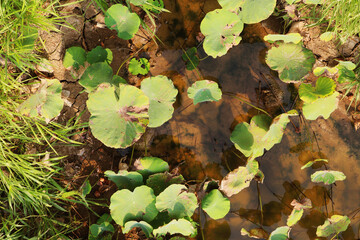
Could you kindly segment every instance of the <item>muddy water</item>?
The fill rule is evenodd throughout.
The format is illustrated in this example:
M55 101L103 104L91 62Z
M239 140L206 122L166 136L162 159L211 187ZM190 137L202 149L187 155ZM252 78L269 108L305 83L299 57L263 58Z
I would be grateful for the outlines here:
M148 133L152 140L148 150L151 155L161 157L166 160L173 166L178 166L186 179L203 181L206 177L220 180L232 169L245 164L246 158L236 150L230 140L231 131L237 123L250 120L252 116L261 113L243 101L247 101L275 115L281 101L286 109L290 109L292 104L290 87L277 79L273 80L272 74L264 62L264 57L267 47L260 41L256 41L257 37L245 39L240 45L230 50L225 56L215 59L208 57L199 64L198 71L187 71L181 58L182 50L197 45L196 38L201 20L206 12L218 7L216 1L169 1L164 4L172 13L163 15L159 36L166 45L152 60L151 75L161 74L169 76L179 90L173 118L162 126ZM291 231L291 239L316 239L316 227L322 224L328 215L336 214L347 215L352 218L352 224L343 235L343 239L359 239L359 214L354 213L360 206L360 133L355 131L341 103L339 109L334 112L329 120L320 119L305 123L293 118L293 123L301 128L300 134L296 132L293 126L289 124L282 141L259 158L260 168L265 174L264 183L258 185L253 181L249 187L231 198L231 212L223 219L215 221L202 214L201 225L205 239L248 239L240 234L241 228L249 229L262 226L268 233L280 226L286 225L286 220L291 211L290 203L293 199L310 198L314 206L312 210L306 212L301 220ZM329 159L328 168L344 172L347 178L344 182L339 182L331 188L311 183L310 176L315 169L299 170L303 163L319 157ZM223 92L223 97L221 101L202 103L194 106L185 91L191 84L200 79L206 79L218 82ZM261 197L263 217L261 215L259 201ZM200 57L207 56L200 49ZM254 29L261 29L259 23ZM235 93L239 98L233 98ZM265 75L266 81L261 75Z

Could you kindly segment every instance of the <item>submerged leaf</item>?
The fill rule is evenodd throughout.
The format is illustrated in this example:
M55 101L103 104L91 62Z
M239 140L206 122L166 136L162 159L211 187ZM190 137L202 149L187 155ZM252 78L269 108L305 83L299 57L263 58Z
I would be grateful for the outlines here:
M48 122L52 119L59 115L63 107L64 103L61 97L62 85L58 80L54 79L53 80L49 79L50 80L42 80L39 88L36 93L32 95L25 101L20 105L18 109L20 113L31 117L35 117L37 116L45 118L46 122Z
M196 81L192 86L188 88L188 94L189 98L193 99L195 105L198 103L209 101L217 101L221 99L222 95L222 93L218 86L219 85L215 82L207 80L203 80L199 81Z
M91 65L87 68L81 77L79 81L79 84L85 88L88 93L93 91L94 90L102 83L112 83L113 75L113 71L112 69L107 63L103 62L99 62Z
M170 119L171 119L172 115L174 111L173 104L175 103L177 94L178 94L178 90L174 86L173 82L165 76L159 75L155 77L151 77L144 79L141 83L141 89L150 100L149 111L149 127L155 128L160 126Z
M205 38L203 45L204 49L206 53L214 58L225 55L230 48L239 44L241 39L240 34L242 32L244 24L235 13L229 11L224 9L218 9L207 13L205 17L202 21L200 27L201 31Z
M132 38L138 30L140 25L140 19L136 13L131 13L129 9L121 4L114 4L106 11L105 16L105 23L109 29L115 29L118 33L118 37L124 39L124 40L128 40Z
M287 226L283 226L275 229L270 235L269 240L284 240L288 239L291 228Z
M125 170L121 170L117 173L109 170L104 173L106 177L110 180L114 182L119 189L127 189L132 191L133 190L137 187L143 185L143 178L141 174L136 172L129 172Z
M158 237L161 236L165 235L169 233L171 235L176 234L180 234L184 236L189 236L194 235L196 234L196 230L191 222L185 219L178 219L180 220L173 219L171 222L165 225L158 228L153 231L154 235Z
M282 81L287 82L292 82L301 80L302 78L312 70L312 67L315 62L315 58L312 52L298 44L288 43L280 43L278 47L272 47L268 52L266 58L266 62L270 68L279 72L279 77Z
M133 229L134 228L141 228L146 237L150 238L149 237L151 236L153 229L153 227L148 223L144 221L136 222L138 221L128 221L130 222L126 222L124 228L122 230L123 233L127 233Z
M91 114L89 124L93 135L107 146L117 148L125 148L131 145L139 139L145 131L148 121L148 114L149 100L139 88L129 85L120 84L118 89L107 84L99 86L96 91L89 94L89 98L87 102L88 109Z
M293 43L297 44L301 42L302 38L302 36L298 33L290 33L285 35L281 34L269 34L264 37L264 40L270 43L273 43L277 41L282 41L285 43Z
M346 178L345 174L339 171L323 170L322 171L318 171L311 175L311 181L316 183L321 182L327 185L329 185L335 182L336 181L342 181L346 179Z
M339 93L335 91L333 94L327 97L322 98L318 98L318 99L311 103L304 103L303 108L303 113L306 119L310 120L314 120L321 116L325 119L329 118L331 113L336 109L338 105L338 101L337 97Z
M300 85L299 90L299 95L300 99L307 103L311 103L318 99L319 98L323 98L329 96L334 93L336 86L335 82L331 79L326 77L321 77L317 79L315 88L310 84L306 84L304 83Z
M319 237L327 237L333 234L338 234L341 232L345 231L348 227L350 223L350 219L346 216L336 215L334 215L330 218L326 219L323 225L317 227L316 235Z
M182 59L185 61L186 65L186 69L189 70L195 70L199 63L199 57L197 55L197 48L195 47L193 47L188 49L182 54Z
M191 217L197 207L197 199L194 193L190 193L186 192L188 188L184 185L178 184L173 184L168 187L156 197L156 207L160 212L166 210L171 218L175 218L178 219L184 217Z
M222 218L229 212L230 208L230 203L229 199L223 196L221 192L217 189L214 189L204 197L201 203L201 206L204 211L212 218L216 220Z
M115 222L121 226L124 226L126 222L133 220L143 220L150 223L153 219L157 216L158 212L155 206L155 196L152 189L146 186L137 187L133 192L126 189L120 190L116 192L111 196L109 209L110 208L111 215Z
M149 72L150 66L150 65L149 61L145 58L135 59L137 58L132 58L129 63L128 69L131 74L135 75L142 74L140 75L145 75Z

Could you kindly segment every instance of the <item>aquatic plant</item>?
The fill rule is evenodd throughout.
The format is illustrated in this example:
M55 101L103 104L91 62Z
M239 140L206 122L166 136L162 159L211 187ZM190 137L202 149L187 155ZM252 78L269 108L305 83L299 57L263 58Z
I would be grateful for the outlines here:
M316 235L319 237L327 237L333 234L335 234L333 238L339 234L341 232L345 231L348 227L350 223L350 219L346 216L336 215L334 215L330 218L326 219L323 225L318 226L317 228Z
M333 184L336 181L342 181L346 179L346 177L343 172L327 170L322 170L324 171L318 171L311 175L311 181L316 183L321 182L327 185Z
M300 80L310 72L315 61L313 53L309 50L303 47L299 41L299 34L293 34L289 35L269 35L265 37L265 41L267 39L273 42L277 43L277 47L274 46L268 51L265 59L267 64L270 68L279 72L279 77L281 81L288 82L295 82ZM279 43L279 41L283 41L283 43Z
M147 237L158 237L168 234L180 234L184 236L194 236L197 234L196 225L191 218L196 208L200 206L214 219L222 218L230 211L230 202L218 189L214 189L206 193L202 200L201 205L198 201L197 196L193 193L183 184L184 180L181 175L173 175L167 172L169 168L168 164L160 158L150 157L146 157L137 160L134 165L137 168L133 175L129 175L129 172L123 170L116 174L111 171L106 171L104 174L117 184L119 190L113 194L110 200L110 209L111 215L115 222L121 226L124 233L128 232L134 227L140 227ZM141 183L133 189L128 190L134 180L136 175L137 181L141 178ZM120 178L122 183L127 182L129 185L119 183ZM156 190L152 188L156 186Z
M187 91L189 98L193 99L195 105L198 103L210 101L217 101L221 99L222 95L222 93L218 86L217 82L206 80L199 80L201 81L197 81L190 86Z
M289 122L289 116L294 116L298 113L294 110L292 110L287 113L282 114L278 116L272 120L269 116L263 114L254 116L251 120L249 124L245 122L239 123L235 128L231 135L230 139L234 144L237 149L243 153L246 157L250 157L255 158L263 155L264 149L268 150L272 148L275 144L280 143L286 126Z
M197 48L195 47L193 47L188 49L182 54L182 58L185 62L187 71L188 70L192 70L196 69L200 61L200 60L197 54Z
M96 224L92 224L89 228L89 240L94 240L99 239L110 240L112 236L112 232L113 233L116 231L111 223L113 221L112 217L108 214L104 214L97 220Z

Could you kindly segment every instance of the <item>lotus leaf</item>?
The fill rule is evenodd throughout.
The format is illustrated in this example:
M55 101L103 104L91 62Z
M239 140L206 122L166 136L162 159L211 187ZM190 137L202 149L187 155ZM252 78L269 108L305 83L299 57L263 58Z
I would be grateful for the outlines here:
M306 119L310 120L314 120L318 118L319 116L323 116L325 120L326 119L329 118L331 113L337 108L338 102L337 96L339 95L338 92L334 92L333 94L327 97L323 98L319 98L315 101L311 103L304 103L303 108L303 113Z
M105 62L105 61L109 64L112 62L113 58L112 52L111 50L107 48L105 49L100 46L97 46L89 52L88 53L86 58L88 63L92 64L94 63L101 62Z
M83 66L86 60L86 53L84 49L80 47L71 47L67 49L63 60L63 64L65 68L72 67L76 70L79 69L80 65L82 65Z
M324 32L324 33L320 35L320 40L327 42L331 41L334 37L336 35L332 32Z
M153 233L157 237L165 235L169 233L171 235L176 234L180 234L184 236L188 236L195 235L197 232L192 223L189 221L185 219L181 219L177 220L174 219L169 223L154 230Z
M137 74L145 75L149 72L150 66L150 65L149 61L145 58L135 59L137 58L132 58L129 63L129 64L128 68L130 73L134 75L139 75Z
M205 18L202 21L200 27L201 31L205 38L203 45L204 49L206 53L214 58L225 55L230 48L239 44L241 39L240 34L242 32L244 24L243 23L236 14L224 9L217 9L206 14Z
M348 69L349 70L354 70L356 68L356 64L352 63L354 62L348 61L339 61L338 65L335 67L344 67Z
M197 55L197 49L196 47L192 47L185 51L182 55L182 59L185 61L186 65L186 69L188 70L192 70L196 69L199 63L199 57Z
M335 82L331 79L326 77L321 77L317 79L317 80L315 88L310 84L301 84L299 88L299 95L300 99L307 103L311 103L315 101L319 98L323 98L329 96L334 93L336 86Z
M339 171L324 170L322 171L318 171L311 175L311 181L316 183L321 182L327 185L333 184L336 181L342 181L346 179L346 178L345 174Z
M159 75L155 77L151 77L144 79L141 83L141 89L150 100L149 113L149 127L159 127L171 118L174 111L173 104L176 100L176 98L178 91L174 86L172 81L165 76Z
M109 171L105 171L105 176L110 180L114 182L119 189L127 189L132 191L137 187L143 185L143 178L141 174L136 172L129 172L125 170L121 170L116 174L115 172L108 170Z
M349 61L339 61L339 64L334 68L338 69L338 78L337 80L339 83L350 82L356 81L356 76L354 72L353 71L356 67L357 66L353 63Z
M248 187L249 187L251 180L254 178L255 174L249 172L248 168L247 167L243 167L241 166L226 175L221 182L220 187L219 189L224 192L226 196L230 197L233 195L238 193L242 190Z
M278 47L272 47L268 52L266 58L266 62L270 68L279 72L279 77L282 81L287 82L292 82L300 80L310 71L312 70L312 67L315 62L314 56L312 52L298 44L290 43L280 43Z
M199 81L196 81L192 86L188 88L188 94L189 98L193 99L195 105L198 103L209 101L217 101L221 99L222 95L222 93L218 86L219 85L215 82L207 80L203 80Z
M289 204L295 208L293 209L299 210L304 209L308 209L312 208L312 205L311 200L307 198L304 198L299 202L295 199Z
M135 166L137 171L146 178L150 175L154 174L155 173L161 173L169 170L169 166L168 163L161 159L156 157L144 157L135 161L134 166Z
M301 170L303 170L303 169L311 167L314 163L319 162L326 162L327 164L328 160L326 159L315 159L315 160L307 162L306 164L301 167Z
M124 39L124 40L128 40L132 38L138 30L140 25L140 19L136 13L131 13L129 9L121 4L114 4L106 11L105 16L105 23L109 29L115 29L118 33L118 37Z
M147 186L139 186L132 192L126 189L119 190L112 195L110 201L110 212L112 217L116 223L123 227L126 222L133 220L143 220L150 223L153 219L157 216L158 212L155 206L155 196L152 189Z
M271 125L271 118L263 114L252 117L250 124L246 123L241 123L237 125L231 135L230 139L234 144L236 148L240 151L247 157L251 156L254 158L263 155L264 149L268 150L272 148L275 144L280 143L285 129L289 121L290 121L288 117L296 114L296 111L289 111L288 113L282 114L278 116L273 120Z
M287 220L287 225L290 227L294 225L300 220L302 216L304 211L303 209L297 210L294 208L289 216Z
M107 222L104 222L96 224L92 224L89 229L90 231L90 233L89 240L93 240L98 239L106 232L111 232L112 234L115 230L113 226L111 225L109 221L105 221Z
M241 7L239 13L238 13L240 18L244 23L249 24L257 23L268 18L273 12L275 8L276 4L276 0L242 0L240 1L244 3L239 7Z
M313 72L315 76L319 76L326 72L331 75L336 74L338 71L339 70L335 67L316 67L313 71Z
M191 217L197 207L197 199L195 194L186 192L187 188L185 185L177 184L173 184L168 187L156 197L156 207L160 212L166 210L171 218L175 218L178 219L184 217Z
M81 77L79 81L79 84L83 86L86 90L88 92L90 92L94 90L102 83L111 83L113 78L113 71L112 69L107 63L103 62L99 62L89 66L85 71Z
M46 122L48 122L52 119L59 115L63 107L64 102L61 97L62 86L60 82L55 79L51 80L51 79L47 80L41 80L41 84L39 88L36 93L32 95L25 101L20 105L18 109L20 113L28 116L33 117L39 116L45 118Z
M125 148L131 145L138 140L145 131L148 121L148 114L149 100L139 88L129 85L120 84L119 88L116 88L107 84L103 84L94 92L90 93L87 102L88 109L91 114L89 124L93 135L107 146L117 148Z
M249 238L262 239L267 239L269 235L268 234L264 229L260 228L255 228L248 231L246 229L242 228L241 231L241 235L251 237Z
M115 86L119 87L119 84L127 84L127 81L123 78L117 75L114 75L110 83Z
M283 227L279 227L274 230L270 235L269 240L284 240L288 239L290 230L291 230L290 227L286 226L281 226Z
M326 219L323 225L317 227L316 235L319 237L327 237L333 234L337 234L346 230L348 227L350 223L350 219L346 216L336 215L334 215L330 218Z
M141 228L146 237L148 238L150 237L153 230L153 227L148 223L144 221L136 222L138 221L128 221L130 222L126 222L124 228L122 230L123 233L127 233L133 229L133 228L137 228L137 227Z
M273 43L277 41L282 41L285 43L293 43L297 44L301 42L302 38L302 36L298 33L290 33L285 35L281 34L270 34L265 36L264 39L264 40L268 42Z
M230 203L229 199L223 196L221 192L217 189L214 189L203 198L201 205L202 209L212 218L216 220L222 218L229 212L230 208Z
M146 185L150 187L154 190L154 194L157 196L158 195L162 192L169 186L172 184L182 184L185 180L182 175L176 176L173 175L167 172L163 173L160 173L151 175L147 180L146 183Z

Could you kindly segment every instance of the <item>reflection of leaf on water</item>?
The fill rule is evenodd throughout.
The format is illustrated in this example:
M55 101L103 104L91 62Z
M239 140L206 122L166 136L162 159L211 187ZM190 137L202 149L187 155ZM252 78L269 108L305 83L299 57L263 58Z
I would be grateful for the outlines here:
M266 226L270 226L281 221L282 217L282 211L285 207L282 203L274 201L272 201L262 206L264 207L263 208L263 217L264 217L263 221L263 225ZM261 211L257 209L246 209L240 208L239 213L240 217L251 221L255 223L261 223Z
M212 219L208 221L205 224L203 231L205 235L205 239L210 240L225 240L229 239L231 234L231 230L228 222L224 220L222 221L216 221Z

